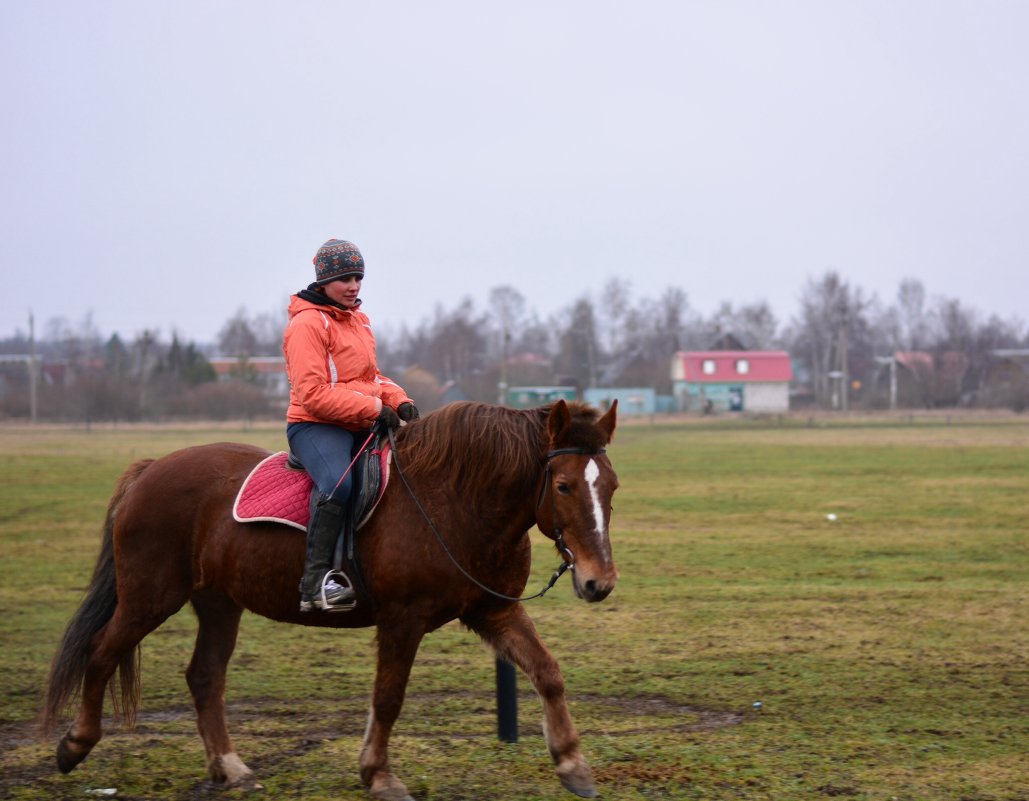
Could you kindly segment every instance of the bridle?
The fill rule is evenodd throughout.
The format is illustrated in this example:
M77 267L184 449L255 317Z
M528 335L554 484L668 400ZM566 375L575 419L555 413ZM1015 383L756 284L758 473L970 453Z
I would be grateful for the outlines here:
M602 455L607 451L603 447L595 451L580 447L569 447L549 451L546 455L544 461L544 474L539 498L536 507L537 519L549 490L550 500L550 515L552 526L552 535L559 551L562 555L567 557L555 573L555 577L548 588L570 567L574 572L575 555L565 544L563 533L563 527L557 522L556 505L551 479L551 461L558 456L569 455L584 455L589 456Z
M530 596L514 597L500 593L484 585L460 565L416 496L397 459L397 448L393 429L388 429L388 436L392 451L392 462L411 499L455 568L466 578L480 589L499 599L515 602L521 602L540 598L548 592L570 567L574 572L574 554L567 546L564 541L562 528L556 523L556 505L551 491L551 502L550 506L553 534L547 536L552 536L563 559L561 565L555 570L546 586L538 592ZM544 458L543 482L536 508L537 516L547 494L547 489L551 482L551 460L561 455L600 455L605 453L605 449L591 450L584 448L562 448L549 451Z

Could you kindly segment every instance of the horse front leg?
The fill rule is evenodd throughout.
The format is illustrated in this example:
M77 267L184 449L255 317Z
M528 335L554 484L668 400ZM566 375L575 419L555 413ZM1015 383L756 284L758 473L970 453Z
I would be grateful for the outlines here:
M369 719L360 758L360 774L372 797L384 801L413 801L404 784L394 776L389 765L388 742L394 724L400 713L412 665L424 632L424 627L415 622L394 619L391 623L380 622L377 631L378 652L376 677Z
M544 733L549 751L554 761L557 774L563 786L574 794L586 798L596 797L597 793L590 768L580 751L578 733L571 719L565 696L564 680L557 662L540 638L533 623L520 604L515 604L487 616L462 621L493 647L499 656L518 666L529 678L541 699L544 710Z

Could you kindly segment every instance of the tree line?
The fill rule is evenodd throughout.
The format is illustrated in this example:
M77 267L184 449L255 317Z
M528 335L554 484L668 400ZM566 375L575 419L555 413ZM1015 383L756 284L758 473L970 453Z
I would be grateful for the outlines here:
M516 287L493 288L484 308L465 298L393 333L377 332L380 368L401 382L426 411L442 402L445 387L458 387L465 397L492 402L502 399L504 386L546 385L654 387L659 394L672 394L671 363L676 351L722 349L787 350L796 368L792 402L819 408L880 408L890 404L926 407L974 406L1025 409L1028 392L1024 375L1016 375L998 386L988 381L1000 350L1029 349L1029 336L1023 321L986 317L954 298L930 298L920 280L903 279L893 300L885 302L832 271L806 281L795 316L780 323L766 302L738 306L725 302L709 316L693 310L683 289L671 285L654 297L624 299L624 285L612 281L597 294L583 294L556 314L543 319ZM283 414L284 398L270 391L269 376L256 369L261 358L280 356L285 314L250 314L242 307L221 328L215 343L201 344L147 329L126 340L116 333L104 338L88 316L76 326L63 319L50 320L39 338L21 333L0 342L0 416L82 421L187 418L225 419ZM901 398L889 397L887 378L896 352L919 356L903 363L906 378ZM35 352L35 392L32 386L29 352ZM623 297L616 305L597 298Z

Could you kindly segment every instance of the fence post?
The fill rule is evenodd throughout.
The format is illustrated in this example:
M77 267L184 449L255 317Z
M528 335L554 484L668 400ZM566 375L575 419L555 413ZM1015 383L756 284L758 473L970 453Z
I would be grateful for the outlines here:
M517 691L515 666L498 656L496 663L497 726L498 737L502 742L513 743L517 742Z

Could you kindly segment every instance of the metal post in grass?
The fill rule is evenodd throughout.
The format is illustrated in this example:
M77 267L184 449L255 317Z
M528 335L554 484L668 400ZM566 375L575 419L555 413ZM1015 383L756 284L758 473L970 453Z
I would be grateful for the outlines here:
M496 661L497 728L498 737L502 742L513 743L517 742L517 695L515 667L510 662L498 657Z

